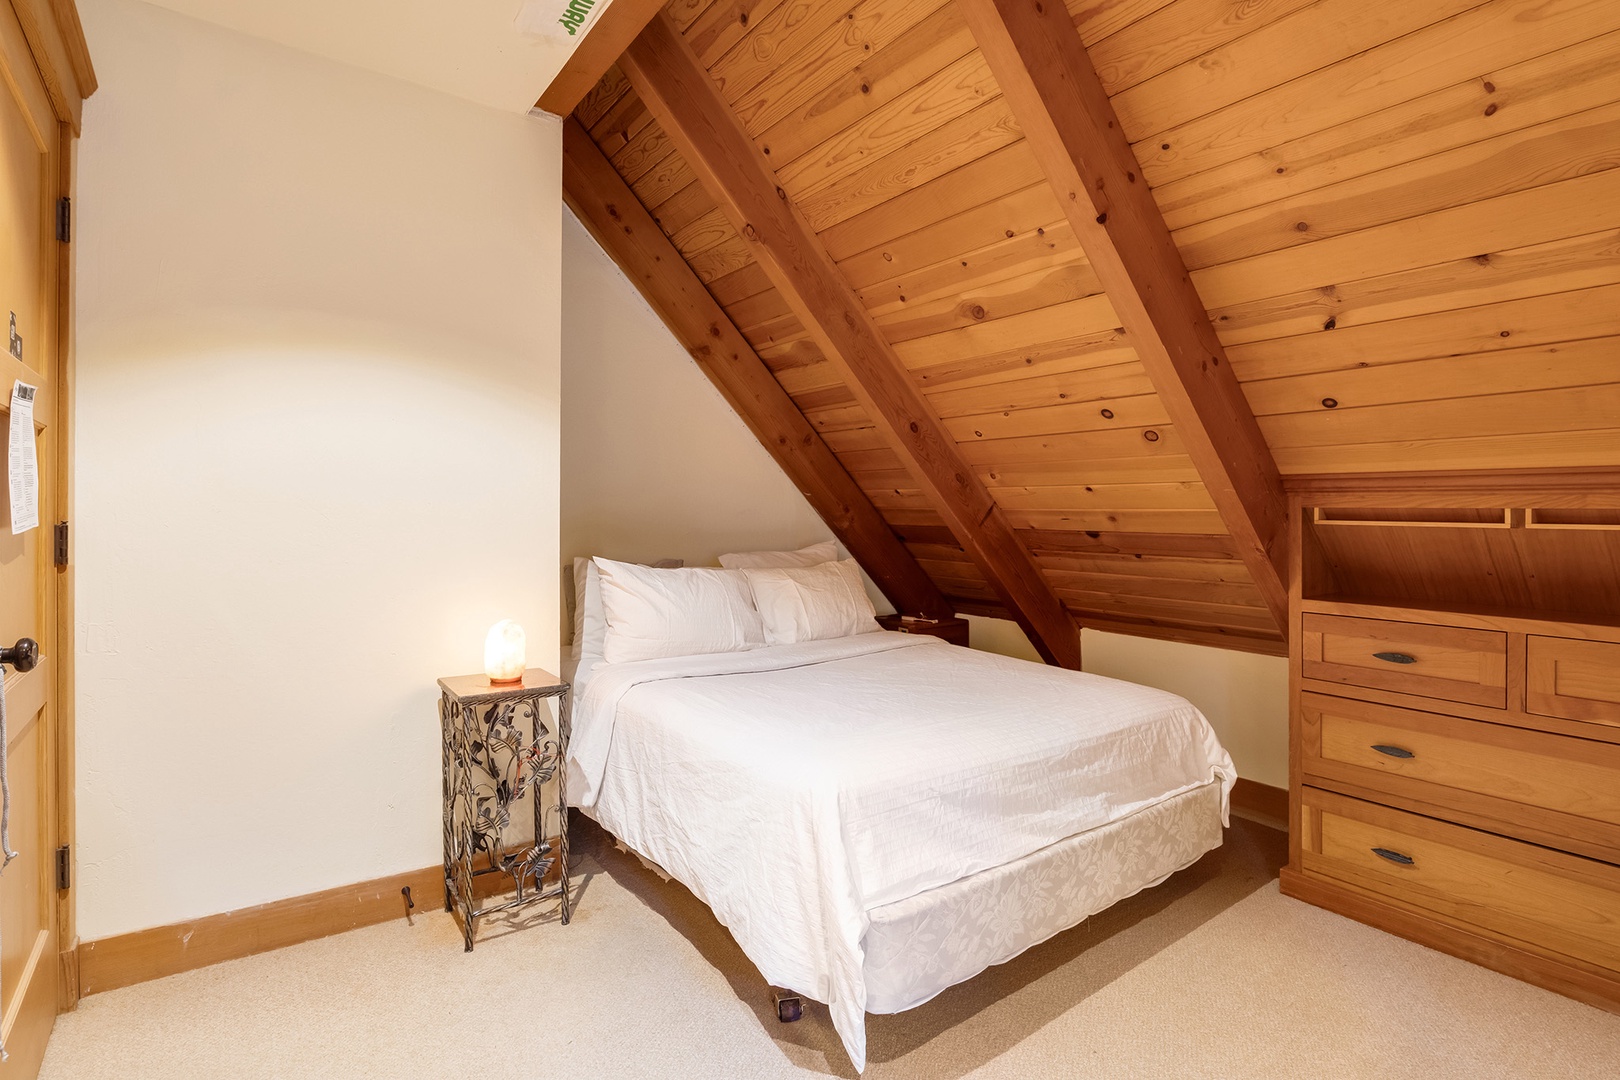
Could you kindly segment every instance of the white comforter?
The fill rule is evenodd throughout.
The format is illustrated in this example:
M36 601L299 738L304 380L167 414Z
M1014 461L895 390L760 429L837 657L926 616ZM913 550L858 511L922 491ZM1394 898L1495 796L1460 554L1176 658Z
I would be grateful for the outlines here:
M1183 698L1142 686L954 647L928 637L875 633L736 653L597 666L574 705L568 796L631 847L659 863L709 905L768 981L826 1003L857 1069L865 1063L863 941L869 910L1011 861L1220 777L1229 792L1236 770L1203 716Z

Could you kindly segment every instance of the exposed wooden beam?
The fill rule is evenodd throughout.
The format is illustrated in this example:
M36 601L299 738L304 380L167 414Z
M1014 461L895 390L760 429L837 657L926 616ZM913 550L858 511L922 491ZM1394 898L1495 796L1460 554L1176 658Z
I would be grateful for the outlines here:
M563 173L565 200L624 272L829 527L892 602L903 611L946 617L954 613L935 585L743 337L576 119L565 121Z
M818 343L955 536L1049 663L1080 667L1080 632L976 473L963 462L956 445L797 207L779 186L775 174L666 15L655 16L618 62L644 103L711 196L748 243L755 258L801 324Z
M666 0L613 0L583 38L537 102L537 108L559 116L569 115L649 21L662 9Z
M1279 627L1286 625L1286 503L1279 471L1138 164L1065 4L1052 0L958 0L960 9L1116 312Z

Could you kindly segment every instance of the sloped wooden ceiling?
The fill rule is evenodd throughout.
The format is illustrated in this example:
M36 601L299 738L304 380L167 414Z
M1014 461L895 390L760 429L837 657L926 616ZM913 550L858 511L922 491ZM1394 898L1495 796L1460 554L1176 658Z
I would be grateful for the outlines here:
M1278 475L1620 465L1620 5L1611 0L1078 0L1067 7L1076 37L1034 34L1057 18L1034 0L673 0L572 113L565 184L570 202L696 355L736 332L726 363L765 365L830 453L821 464L859 490L824 514L877 512L904 548L880 557L920 567L953 609L1018 618L1050 659L1071 663L1065 623L1275 653L1285 649L1275 616L1283 552L1265 517ZM657 250L676 252L718 308L682 329L675 321ZM1168 325L1178 265L1194 292L1184 328ZM1176 353L1187 334L1207 336L1204 359ZM632 253L624 239L654 220L658 232ZM1075 100L1090 110L1091 142L1079 136ZM683 63L708 83L683 85ZM1085 103L1086 71L1102 91Z

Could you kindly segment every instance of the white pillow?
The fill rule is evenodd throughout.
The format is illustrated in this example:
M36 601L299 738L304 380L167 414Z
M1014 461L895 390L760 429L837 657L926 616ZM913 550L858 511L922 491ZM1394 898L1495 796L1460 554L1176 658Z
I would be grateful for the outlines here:
M596 558L601 596L606 619L603 658L608 663L749 650L765 645L764 630L743 571L711 568L658 569Z
M830 540L793 551L766 551L724 554L718 560L723 568L739 569L806 567L836 561L837 553L835 542Z
M874 608L866 593L856 561L844 560L809 567L744 570L764 625L766 641L773 645L842 637L882 630L875 620Z

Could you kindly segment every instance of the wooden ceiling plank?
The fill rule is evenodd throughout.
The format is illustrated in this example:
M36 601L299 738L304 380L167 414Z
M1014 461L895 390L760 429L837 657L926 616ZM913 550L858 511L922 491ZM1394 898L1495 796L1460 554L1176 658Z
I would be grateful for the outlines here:
M1071 553L1133 556L1137 555L1236 561L1238 555L1231 536L1215 534L1169 534L1151 533L1137 534L1115 531L1032 530L1020 534L1027 546L1043 558L1049 555L1059 556Z
M1620 81L1618 77L1610 89L1617 101L1589 110L1505 133L1424 158L1177 230L1173 235L1188 267L1195 270L1371 228L1615 167L1615 147L1620 144Z
M538 100L536 108L560 116L568 116L608 71L620 54L652 17L661 11L666 0L614 0L598 18Z
M1489 310L1495 305L1620 283L1620 230L1602 229L1590 233L1522 246L1497 247L1483 253L1441 261L1432 265L1337 283L1330 287L1296 289L1281 295L1211 309L1221 336L1228 347L1309 337L1465 309ZM1495 330L1514 330L1505 324Z
M669 21L655 18L624 54L620 65L701 181L749 240L756 258L826 354L833 361L933 504L1049 662L1080 667L1079 631L976 474L961 459L954 444L800 212L779 187L769 165Z
M1154 189L1331 126L1408 102L1431 92L1620 29L1620 7L1611 0L1496 0L1254 95L1166 131L1155 132L1136 146L1144 175Z
M827 135L853 123L976 48L953 4L948 3L890 43L873 42L873 48L824 87L815 69L801 72L808 82L792 95L805 100L789 107L786 99L768 102L744 118L746 126L773 158L793 160ZM759 125L768 122L770 126L760 132Z
M1311 132L1169 184L1154 187L1155 198L1173 230L1306 192L1608 103L1620 78L1620 31L1487 73L1487 77L1472 76L1441 89L1355 119Z
M1166 227L1081 40L1066 13L1015 0L960 0L961 8L1116 311L1198 469L1279 627L1286 624L1285 498L1278 469Z
M569 205L613 258L842 543L900 610L949 614L937 588L786 394L579 124L570 117L564 128L564 191Z

